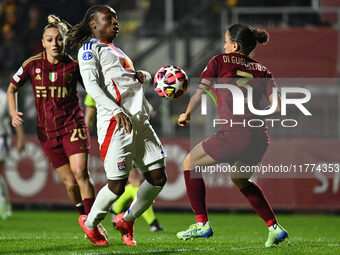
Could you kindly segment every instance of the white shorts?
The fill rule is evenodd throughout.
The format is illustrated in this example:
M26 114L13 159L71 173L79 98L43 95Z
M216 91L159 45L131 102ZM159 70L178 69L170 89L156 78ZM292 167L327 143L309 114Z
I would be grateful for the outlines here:
M5 161L7 156L8 156L9 151L11 144L11 137L7 135L0 135L0 161Z
M162 145L158 137L154 131L146 116L139 116L131 118L132 126L132 132L129 134L124 132L122 127L118 131L114 117L107 126L105 137L99 137L100 145L100 151L104 165L104 168L106 172L107 179L114 180L118 180L128 178L133 162L139 167L142 172L154 170L166 166L165 162L166 154Z

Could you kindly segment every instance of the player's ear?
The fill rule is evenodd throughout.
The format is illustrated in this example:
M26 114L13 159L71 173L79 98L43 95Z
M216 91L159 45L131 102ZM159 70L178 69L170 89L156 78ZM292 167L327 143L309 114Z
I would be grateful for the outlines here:
M238 43L237 42L233 42L232 45L233 52L237 52L237 51L241 50L241 49Z
M95 20L93 20L88 24L90 24L91 30L97 29L96 28L96 24Z
M45 40L41 39L42 45L45 49L46 48L45 45L44 41Z

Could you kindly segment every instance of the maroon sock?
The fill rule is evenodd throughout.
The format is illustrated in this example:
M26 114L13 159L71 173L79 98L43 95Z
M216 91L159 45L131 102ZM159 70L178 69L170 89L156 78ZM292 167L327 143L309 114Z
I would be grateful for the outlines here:
M190 172L192 171L184 171L185 183L186 184L187 194L191 204L191 206L195 214L196 220L198 222L207 222L208 220L208 215L206 206L205 197L206 194L204 181L203 177L199 178L190 178Z
M85 209L83 204L78 204L80 205L75 205L76 210L78 211L80 215L84 215L85 213Z
M248 200L252 207L256 212L265 222L268 227L272 226L272 225L277 223L277 220L275 215L264 194L262 189L256 184L254 182L250 182L248 186L240 190L243 194Z
M95 198L87 198L83 200L84 207L85 211L85 214L88 215L90 211L95 200Z

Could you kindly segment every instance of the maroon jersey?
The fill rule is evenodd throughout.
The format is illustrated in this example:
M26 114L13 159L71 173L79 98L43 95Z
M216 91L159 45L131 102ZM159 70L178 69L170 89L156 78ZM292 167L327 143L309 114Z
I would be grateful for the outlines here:
M241 123L245 120L248 120L252 118L260 118L252 113L251 113L246 102L247 94L247 87L253 87L253 106L260 111L260 102L264 95L268 99L272 92L273 87L277 87L272 75L267 68L263 66L256 61L244 55L237 53L230 53L228 54L221 54L216 56L211 59L201 75L201 79L206 79L218 84L228 84L237 86L238 88L242 90L245 100L244 110L244 115L233 115L233 99L231 91L228 89L218 87L217 92L223 104L218 103L218 112L219 118L235 122ZM230 129L230 125L220 125L218 130L226 130ZM236 125L232 128L243 128L242 125Z
M81 108L79 104L79 98L76 90L76 86L78 79L80 82L80 75L78 63L66 54L58 64L51 64L47 59L45 51L26 60L11 80L11 83L19 87L23 86L28 79L31 79L37 112L38 137L41 139L46 138L51 138L64 135L75 128L85 127L84 116Z

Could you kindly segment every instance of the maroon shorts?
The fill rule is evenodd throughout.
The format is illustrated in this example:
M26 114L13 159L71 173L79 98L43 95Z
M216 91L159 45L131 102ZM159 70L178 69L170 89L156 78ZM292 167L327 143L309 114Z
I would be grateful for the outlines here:
M214 135L206 140L202 144L203 148L206 153L219 163L223 162L228 163L232 165L237 161L241 161L250 165L254 165L260 162L270 142L268 129L261 129L263 130L245 131L244 130L238 131L219 131Z
M84 128L77 128L70 130L67 134L53 138L49 139L39 139L42 147L46 155L52 164L52 166L56 169L68 163L69 163L69 156L80 153L88 153L90 148L88 128Z

